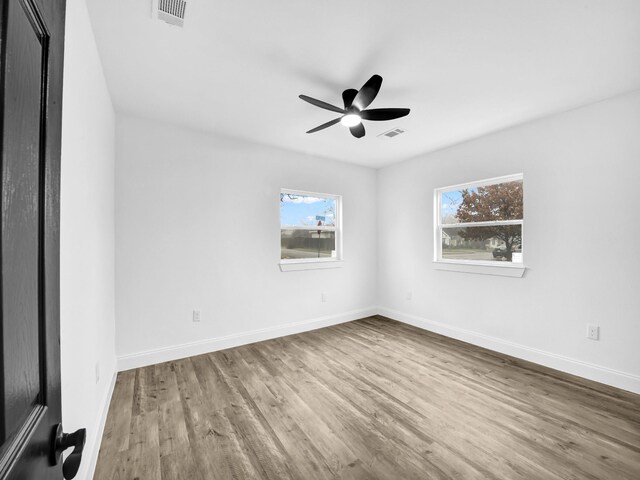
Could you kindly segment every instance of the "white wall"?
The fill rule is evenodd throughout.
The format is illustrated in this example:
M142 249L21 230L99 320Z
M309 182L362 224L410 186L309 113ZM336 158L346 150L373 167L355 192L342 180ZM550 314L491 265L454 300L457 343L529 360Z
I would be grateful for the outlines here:
M185 130L165 124L119 115L117 123L116 206L116 342L120 368L128 368L356 318L371 314L375 301L376 277L376 170ZM281 187L343 195L344 243L344 268L284 273L279 270L279 194ZM201 323L191 322L194 308L202 311ZM328 293L328 302L321 303L321 292Z
M114 270L114 188L115 120L114 113L102 70L84 0L67 0L67 9L63 109L61 204L61 353L63 425L67 432L83 427L87 427L87 441L84 458L77 479L91 479L102 432L104 415L109 400L115 372ZM100 367L100 380L96 381L96 364Z
M379 229L379 303L383 314L458 338L624 388L640 392L640 215L640 91L484 137L380 170L378 179ZM525 231L524 244L527 269L524 278L509 278L434 270L433 263L433 190L439 187L520 172L524 172ZM601 325L601 341L586 339L587 322ZM407 291L413 291L413 300L407 301Z

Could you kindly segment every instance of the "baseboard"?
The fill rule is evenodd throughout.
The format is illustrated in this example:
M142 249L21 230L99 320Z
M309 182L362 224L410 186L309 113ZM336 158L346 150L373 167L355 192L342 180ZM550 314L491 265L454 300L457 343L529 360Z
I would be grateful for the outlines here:
M107 393L104 399L98 424L93 436L93 442L87 443L92 447L90 451L87 451L86 446L83 455L83 462L87 462L87 469L85 470L87 474L84 478L89 479L93 478L96 467L101 444L110 404L113 394L116 382L117 375L117 371L114 371ZM83 478L81 475L77 478Z
M612 369L550 352L529 347L524 345L461 328L455 327L384 307L370 307L364 309L261 329L215 338L131 354L118 357L118 371L122 371L243 345L274 338L303 332L379 314L398 321L495 351L588 379L640 394L640 376ZM103 430L106 417L106 409L101 427ZM93 469L97 458L97 451L93 460Z
M118 372L178 359L225 349L279 337L317 329L336 324L343 323L377 314L377 307L368 308L286 324L215 338L135 353L118 357Z
M545 351L533 348L498 338L489 336L468 330L425 319L420 317L379 306L378 311L380 315L436 333L505 354L588 379L629 391L640 395L640 376L635 375Z

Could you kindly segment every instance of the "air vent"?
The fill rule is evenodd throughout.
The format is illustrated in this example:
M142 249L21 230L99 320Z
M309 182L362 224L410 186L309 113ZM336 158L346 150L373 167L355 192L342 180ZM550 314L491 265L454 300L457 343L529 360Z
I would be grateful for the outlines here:
M385 137L392 138L406 132L407 131L399 128L394 128L396 129L389 130L377 136L380 137Z
M183 27L186 7L187 2L184 0L152 0L152 15L154 19L162 20L168 24Z

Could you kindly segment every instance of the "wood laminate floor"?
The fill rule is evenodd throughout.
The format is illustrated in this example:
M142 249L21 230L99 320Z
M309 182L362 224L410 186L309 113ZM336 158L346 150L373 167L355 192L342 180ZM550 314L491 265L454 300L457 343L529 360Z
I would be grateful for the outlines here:
M379 317L119 373L94 478L98 480L319 479L498 479L502 480L565 479L640 480L640 396L574 377Z

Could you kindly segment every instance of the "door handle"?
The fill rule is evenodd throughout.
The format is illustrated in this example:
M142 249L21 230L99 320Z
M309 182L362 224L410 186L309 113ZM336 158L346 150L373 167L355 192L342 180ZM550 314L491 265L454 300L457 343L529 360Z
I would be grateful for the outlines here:
M63 463L63 475L65 480L71 480L77 475L80 465L83 451L86 439L86 428L79 429L73 433L69 434L63 432L62 424L58 424L55 430L51 447L51 463L56 466L60 461L63 451L73 446L73 450Z

